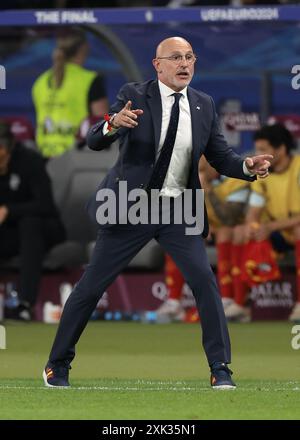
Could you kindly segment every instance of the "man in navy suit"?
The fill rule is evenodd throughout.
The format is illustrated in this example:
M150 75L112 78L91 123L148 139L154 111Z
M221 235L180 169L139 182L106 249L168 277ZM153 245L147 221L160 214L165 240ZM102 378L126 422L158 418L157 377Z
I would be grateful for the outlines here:
M179 36L164 40L159 44L153 64L157 74L157 79L141 83L130 83L122 87L107 119L92 127L88 136L88 146L94 150L101 150L109 147L115 140L119 139L120 151L118 161L101 183L95 196L89 202L88 210L92 219L97 218L103 201L99 195L102 189L118 196L120 184L126 182L128 192L134 189L157 190L161 199L173 201L188 189L194 193L201 188L198 175L198 164L202 153L219 174L252 181L256 176L267 177L271 156L264 155L243 159L233 152L221 134L214 103L211 97L188 86L193 76L196 57L190 44ZM213 273L208 261L203 238L207 235L208 229L205 215L203 233L187 235L185 221L180 222L137 224L124 224L118 212L116 224L103 225L99 227L99 232L91 261L66 303L54 343L43 375L46 386L69 386L68 375L71 362L75 355L75 346L102 294L129 262L148 241L155 238L172 257L192 289L201 318L203 344L211 372L211 384L213 388L226 389L235 388L228 365L231 361L230 342L221 300Z

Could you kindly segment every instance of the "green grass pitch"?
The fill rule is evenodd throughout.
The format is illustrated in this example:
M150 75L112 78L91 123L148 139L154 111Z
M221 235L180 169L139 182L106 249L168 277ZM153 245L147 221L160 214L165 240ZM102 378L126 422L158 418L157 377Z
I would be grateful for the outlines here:
M73 363L70 378L72 387L68 389L48 389L43 386L41 374L57 327L38 323L26 324L6 324L7 350L0 350L0 419L89 419L107 420L125 419L134 420L147 419L172 420L235 419L300 419L300 350L293 350L291 344L291 324L282 322L241 324L230 325L230 332L232 340L233 361L231 365L238 388L232 391L215 391L210 389L208 368L201 344L201 333L197 324L150 325L137 323L91 322L80 339L77 349L77 356Z

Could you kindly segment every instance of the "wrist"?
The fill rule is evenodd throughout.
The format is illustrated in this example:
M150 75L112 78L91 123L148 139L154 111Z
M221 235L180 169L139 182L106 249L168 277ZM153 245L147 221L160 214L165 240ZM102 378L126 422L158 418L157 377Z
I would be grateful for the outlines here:
M248 165L247 166L246 158L243 163L243 170L244 174L250 177L252 177L256 174L254 172L253 174L253 169L250 169Z
M114 120L117 114L118 113L114 113L113 115L106 114L105 113L104 118L107 123L107 127L108 131L115 130L119 128L119 127L114 124Z
M117 115L117 113L115 113L111 116L110 120L110 124L113 129L117 129L120 127L118 126L114 123L115 118Z

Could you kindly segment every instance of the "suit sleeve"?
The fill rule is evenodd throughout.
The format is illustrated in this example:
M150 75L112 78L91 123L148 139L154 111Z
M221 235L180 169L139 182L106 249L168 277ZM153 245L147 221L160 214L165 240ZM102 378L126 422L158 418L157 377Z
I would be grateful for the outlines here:
M98 151L111 147L109 146L127 131L127 128L121 128L113 135L103 135L103 127L106 121L102 120L90 128L87 137L87 144L90 149ZM117 96L116 102L110 107L109 114L118 113L125 105L128 100L128 84L125 84L120 90Z
M218 171L222 175L230 177L237 178L249 181L253 181L256 180L256 176L252 177L245 175L243 171L243 161L242 157L235 153L231 147L229 147L221 131L220 125L214 102L211 97L211 102L213 114L213 119L210 137L206 148L204 154L210 165Z

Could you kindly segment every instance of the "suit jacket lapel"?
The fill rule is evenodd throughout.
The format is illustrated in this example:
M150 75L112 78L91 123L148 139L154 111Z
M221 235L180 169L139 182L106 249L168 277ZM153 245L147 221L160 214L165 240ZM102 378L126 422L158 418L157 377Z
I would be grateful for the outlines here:
M162 107L161 98L157 81L150 84L147 94L148 101L149 105L154 128L155 144L155 148L157 151L160 138L162 118Z
M201 142L201 132L202 110L202 106L198 97L189 87L188 90L188 96L190 107L192 127L193 152L197 154L199 150Z

